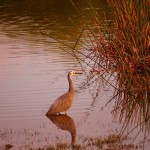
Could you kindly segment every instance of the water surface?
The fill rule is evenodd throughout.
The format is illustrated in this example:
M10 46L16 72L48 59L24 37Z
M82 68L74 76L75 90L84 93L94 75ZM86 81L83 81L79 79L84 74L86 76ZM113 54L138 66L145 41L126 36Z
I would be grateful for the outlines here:
M66 40L62 34L62 30L66 33L70 31L74 32L74 26L70 23L68 18L72 17L78 28L82 30L82 26L78 22L82 14L84 19L88 21L88 16L85 11L89 8L83 2L79 2L81 14L79 15L70 2L66 1L35 1L13 1L9 0L4 2L0 1L0 81L0 132L1 138L0 146L7 144L12 144L14 149L19 147L27 149L31 146L34 148L47 145L55 144L57 140L70 142L71 138L69 133L58 129L45 115L52 102L60 95L67 91L68 87L68 82L66 77L69 70L76 70L81 71L82 69L77 60L72 56L61 49L54 39L44 36L41 32L49 32L57 38L65 41ZM116 133L121 128L121 124L116 121L113 121L113 116L111 112L114 104L112 103L105 107L104 106L113 94L114 89L109 85L104 84L100 81L98 81L98 95L93 91L96 89L97 85L86 86L86 88L82 88L83 84L87 82L87 78L88 72L73 78L75 89L75 99L72 107L69 109L68 114L75 124L77 135L77 143L80 143L80 137L85 136L90 137L105 136L111 133ZM95 5L99 6L98 10L103 10L105 5L101 2L100 5L97 1L93 1Z

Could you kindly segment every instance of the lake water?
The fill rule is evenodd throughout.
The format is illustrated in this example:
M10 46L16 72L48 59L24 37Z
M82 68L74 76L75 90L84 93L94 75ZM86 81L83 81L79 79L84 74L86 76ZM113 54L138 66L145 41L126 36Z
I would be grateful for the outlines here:
M9 0L7 1L0 1L0 82L0 147L2 148L4 145L9 144L13 145L12 149L29 149L29 147L35 148L47 146L56 143L57 141L71 143L70 133L59 129L45 115L49 107L57 97L67 91L68 87L68 82L66 77L69 70L76 70L81 72L82 69L78 62L74 57L63 51L59 44L56 44L54 39L45 36L40 32L49 32L60 40L67 41L63 35L69 31L74 32L74 26L70 23L68 18L72 17L79 30L82 30L82 26L78 23L82 14L84 19L88 21L87 6L84 1L76 3L80 8L80 16L76 11L70 2L66 0L62 1L51 0L47 2L46 1L15 1ZM81 139L83 137L96 137L100 136L104 137L110 134L118 134L122 124L115 120L111 112L115 103L111 102L107 107L104 107L107 102L113 95L114 88L109 85L104 83L100 80L88 87L87 79L90 73L87 69L82 75L78 75L73 78L75 89L75 98L72 106L69 110L67 115L73 119L76 130L76 142L82 144ZM101 6L96 9L102 12L106 8L106 4L101 2L93 1L94 5ZM139 136L135 142L135 144L142 140L142 136Z

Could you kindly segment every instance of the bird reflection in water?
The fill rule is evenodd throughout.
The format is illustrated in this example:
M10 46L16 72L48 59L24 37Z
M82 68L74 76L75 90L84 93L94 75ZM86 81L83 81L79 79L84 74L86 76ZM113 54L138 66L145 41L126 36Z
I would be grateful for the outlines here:
M72 140L72 144L73 148L75 146L76 138L76 127L73 120L70 116L61 114L62 115L53 115L47 116L56 126L62 130L65 130L70 132Z

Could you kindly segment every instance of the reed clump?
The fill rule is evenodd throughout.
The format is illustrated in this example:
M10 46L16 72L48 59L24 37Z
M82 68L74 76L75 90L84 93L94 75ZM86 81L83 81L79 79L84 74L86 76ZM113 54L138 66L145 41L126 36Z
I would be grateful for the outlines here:
M115 96L111 99L115 99L115 106L113 112L115 116L120 118L120 121L124 122L123 130L126 129L128 124L130 123L130 127L132 126L141 127L143 131L146 125L150 120L150 27L149 18L150 20L149 12L150 2L147 0L128 0L124 1L120 0L108 0L108 3L112 12L113 16L111 20L107 20L107 17L101 17L92 6L90 0L87 0L91 7L90 12L94 25L88 25L82 21L83 29L80 35L78 40L72 48L72 53L77 59L81 64L81 60L86 66L90 67L92 72L96 72L96 75L99 75L104 78L104 73L106 77L109 73L115 80L113 87L115 87ZM80 45L84 51L77 50L77 45ZM78 52L82 56L81 58L77 56ZM109 82L108 78L105 79Z
M137 0L132 1L132 0L123 1L119 0L110 0L110 4L113 5L114 11L114 30L115 28L114 36L111 40L111 45L113 45L115 63L116 67L117 77L117 87L120 91L118 95L117 94L116 105L114 111L120 118L120 120L124 120L127 123L131 123L139 125L144 124L149 120L150 112L150 108L149 110L150 104L150 29L148 9L149 7L149 2L146 0L141 1Z
M111 73L111 75L115 77L116 81L114 86L116 90L115 103L116 104L113 112L123 120L127 122L131 121L133 124L138 123L136 124L146 123L150 118L150 73L150 33L149 12L150 2L147 0L139 1L141 0L128 0L124 1L120 0L108 0L113 16L113 19L108 21L101 21L93 7L91 5L91 12L93 20L95 27L93 31L88 25L84 25L84 29L86 30L88 42L91 47L89 49L85 46L82 47L88 52L83 54L84 59L81 60L87 65L91 67L93 72L97 72L98 74Z
M93 66L93 68L100 68L95 70L101 75L101 68L107 72L111 72L111 74L115 76L115 95L113 98L115 101L115 106L113 111L112 111L115 117L119 117L120 121L123 122L121 133L124 133L127 129L127 135L131 133L135 130L137 131L135 138L138 136L141 131L144 132L143 141L144 146L145 141L149 140L148 136L149 132L150 112L150 33L149 12L150 2L147 0L139 1L141 0L129 0L125 1L117 0L109 0L108 2L113 10L114 18L111 22L111 25L104 26L104 31L102 35L96 39L97 45L91 49L92 55L97 57L96 62ZM95 20L97 26L102 25L99 20ZM130 128L127 126L130 125Z

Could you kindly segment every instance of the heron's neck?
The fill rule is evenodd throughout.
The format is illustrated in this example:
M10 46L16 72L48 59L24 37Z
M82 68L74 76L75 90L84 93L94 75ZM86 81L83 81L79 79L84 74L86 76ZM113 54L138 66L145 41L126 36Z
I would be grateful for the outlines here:
M70 76L68 75L69 88L69 92L70 92L74 93L74 89L72 80Z

